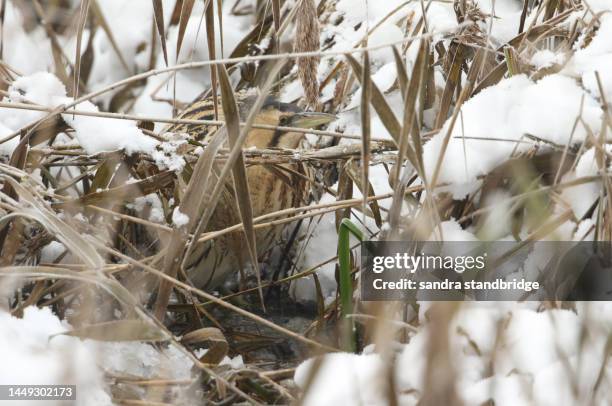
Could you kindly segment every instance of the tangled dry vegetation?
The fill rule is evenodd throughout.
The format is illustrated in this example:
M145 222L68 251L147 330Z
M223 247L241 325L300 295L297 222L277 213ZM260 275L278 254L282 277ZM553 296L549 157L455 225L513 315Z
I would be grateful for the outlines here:
M25 30L42 25L50 41L54 64L53 71L76 101L56 107L3 101L0 108L45 113L0 142L19 137L19 144L0 166L1 264L3 305L18 317L28 305L47 306L74 328L72 335L105 341L148 341L158 349L173 345L194 361L194 379L181 382L162 377L107 376L116 403L138 405L137 401L171 402L177 391L204 390L200 396L212 402L292 403L300 394L291 381L295 366L307 356L339 349L338 300L324 301L315 268L295 270L292 259L325 213L335 213L337 224L346 217L365 222L369 238L428 238L443 220L455 219L462 228L475 227L482 235L490 207L484 204L490 196L504 189L513 214L512 233L521 241L544 238L567 222L592 218L596 239L608 240L612 236L605 138L610 119L604 95L598 95L605 117L601 128L593 128L583 143L562 145L527 135L524 139L531 147L516 152L489 173L480 175L481 189L459 199L443 188L441 161L428 172L422 146L439 134L446 149L453 126L459 124L463 103L505 78L523 74L536 81L563 70L562 62L539 69L530 62L533 54L543 47L565 52L568 60L578 50L587 46L600 28L599 16L591 16L587 5L578 0L525 1L516 36L506 43L496 44L489 38L486 20L491 17L470 0L454 1L458 29L434 34L421 13L409 12L395 23L404 39L391 45L398 78L383 90L373 81L367 48L375 52L382 46L369 46L368 38L380 25L369 27L367 35L354 43L354 53L335 52L333 34L319 44L319 31L340 24L333 0L291 2L275 0L233 5L230 12L252 16L253 27L221 64L211 61L222 57L211 38L224 30L222 15L215 15L211 0L202 17L207 23L199 41L206 41L211 60L173 65L164 32L177 26L179 50L195 0L177 0L168 20L163 18L167 2L153 0L156 24L151 27L149 68L136 73L121 52L120 43L103 16L104 0L11 2L22 12ZM129 154L121 150L90 154L75 142L67 114L136 121L144 134L161 143L155 148L163 155L184 157L190 176L201 153L229 171L237 161L240 145L212 150L194 138L164 151L175 139L158 129L179 119L135 116L130 111L148 80L166 74L165 86L171 86L174 72L203 68L211 73L211 87L204 95L229 97L252 87L267 88L276 95L295 82L303 83L306 97L293 100L306 108L337 114L345 109L360 88L359 133L350 133L339 125L310 132L318 137L308 150L250 149L243 152L244 164L278 168L281 163L302 163L308 170L311 204L233 224L224 229L200 234L197 222L185 229L173 223L173 210L178 207L198 219L211 213L215 200L215 183L201 185L205 172L187 178L145 153ZM214 293L194 288L169 258L181 260L191 243L211 242L225 234L269 227L286 223L288 233L260 262L261 283L252 268L241 281ZM83 39L83 30L104 31L130 76L93 92L88 83L94 57L92 36ZM601 197L578 219L559 197L565 188L590 182L601 182ZM318 292L314 307L293 304L288 291L291 281L313 277ZM376 323L365 315L389 310L358 305L359 348L381 338ZM601 173L563 183L559 179L574 169L579 158L593 146ZM450 377L431 385L425 404L450 404ZM370 173L374 167L384 167L392 191L375 195ZM20 73L4 61L0 64L1 91L5 97ZM104 112L82 112L77 104L103 96L111 95ZM135 204L139 198L154 194L162 205L158 222L150 219L151 206ZM84 49L76 58L60 47L58 36L74 38ZM412 327L419 327L418 312L406 310L404 322L411 324L395 340L408 340ZM439 367L443 364L445 340L433 344L429 360ZM226 355L242 355L246 365L235 370L218 364ZM41 255L44 247L55 241L63 244L58 256ZM377 134L370 122L377 116L386 134ZM223 126L223 121L202 120L183 123ZM155 59L161 52L169 67L156 68ZM236 211L251 204L244 194L236 203ZM167 100L177 114L186 105L176 100ZM330 193L336 201L319 204L321 193ZM295 43L286 39L295 22L298 30ZM405 64L408 49L417 49L410 67ZM321 258L320 266L337 261L337 257ZM226 70L235 82L231 87L225 77ZM404 4L391 12L389 18L403 10ZM571 18L578 11L590 18ZM429 8L431 1L421 1L419 7ZM537 18L527 21L527 15L536 12ZM392 105L388 95L399 94ZM298 234L299 225L311 231ZM203 356L193 351L208 348ZM201 204L203 195L214 197Z

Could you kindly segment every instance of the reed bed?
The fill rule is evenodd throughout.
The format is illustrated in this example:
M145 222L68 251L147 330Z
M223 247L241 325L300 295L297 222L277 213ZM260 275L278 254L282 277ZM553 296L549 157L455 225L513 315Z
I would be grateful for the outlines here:
M316 404L317 374L324 372L330 355L345 350L343 324L348 317L355 326L354 354L369 355L373 344L382 361L377 392L384 404L471 404L458 390L466 371L454 365L453 342L457 319L472 303L361 302L358 292L358 244L352 240L350 314L339 293L338 255L319 256L316 239L331 236L337 249L336 231L344 219L351 219L369 240L455 238L464 230L484 239L504 238L495 227L498 206L506 208L509 235L519 242L550 238L567 239L567 228L600 242L611 238L608 130L610 126L608 79L596 72L592 83L576 77L575 88L584 89L592 101L571 100L573 104L601 110L596 128L581 110L571 119L576 126L562 144L530 133L508 140L496 134L483 138L454 134L466 123L470 101L512 79L538 84L567 72L577 55L596 41L606 15L580 0L520 1L513 26L519 29L502 42L490 31L497 17L475 0L405 1L379 18L353 24L335 0L203 2L151 0L150 30L136 51L125 47L125 29L115 33L105 0L4 0L1 14L4 56L17 44L7 30L18 24L26 35L42 35L49 46L49 69L67 89L65 102L45 104L14 100L18 79L29 76L3 57L0 63L1 122L12 115L32 113L30 121L0 136L3 161L0 165L0 278L3 310L19 318L29 306L46 307L70 325L69 336L106 343L140 343L161 357L171 349L193 367L190 376L180 378L162 366L144 375L104 370L104 382L112 402L123 405L210 404ZM306 133L308 142L298 149L241 149L247 131L263 126L227 113L225 119L187 120L176 117L188 102L180 92L180 82L189 74L201 79L203 95L213 98L215 111L229 111L224 102L253 87L308 109L339 115L339 121L313 131L276 125L273 129ZM242 236L252 264L214 292L193 286L180 264L193 247L230 235ZM244 168L259 164L276 170L286 163L303 165L309 197L301 206L253 217ZM93 151L80 141L74 123L80 117L104 123L128 122L155 146L147 152L124 149ZM458 160L456 141L489 145L512 144L511 153L470 178L466 194L457 193L447 161ZM222 193L223 177L233 177L237 190L235 206L243 221L212 232L205 227ZM402 386L401 347L426 334L420 389ZM226 132L228 142L216 145L165 132L168 124L206 124ZM607 347L595 385L581 387L580 377L573 378L575 399L605 404ZM488 334L494 343L487 376L493 376L497 350L502 358L511 316L505 315ZM284 235L263 257L256 257L254 232L282 224ZM597 196L584 210L574 211L569 190L580 187ZM96 57L114 60L112 80L97 79ZM532 305L537 314L577 307L569 301ZM203 156L223 169L216 184L200 161ZM232 40L232 18L245 18L250 28ZM533 56L545 50L563 56L538 66ZM476 355L486 352L468 332L459 332ZM145 114L137 108L144 98L165 107ZM296 289L307 284L313 293L308 301L296 300ZM294 382L296 367L310 357L309 370ZM580 326L583 337L595 335L596 325L589 321ZM443 7L453 11L454 24L440 24ZM322 268L337 270L332 285L319 275ZM175 209L190 216L186 226L176 225ZM381 68L381 53L393 80L375 75ZM313 266L300 266L307 252L319 258ZM109 46L103 57L96 39L104 35ZM594 172L581 170L586 158L597 163ZM192 35L208 58L198 60ZM345 397L347 405L365 401L364 397ZM240 356L244 362L231 366L226 362ZM372 9L355 0L354 8ZM555 114L532 118L549 121ZM493 394L483 404L496 404ZM391 30L402 35L377 34ZM83 108L91 101L98 109ZM237 44L229 52L226 41Z

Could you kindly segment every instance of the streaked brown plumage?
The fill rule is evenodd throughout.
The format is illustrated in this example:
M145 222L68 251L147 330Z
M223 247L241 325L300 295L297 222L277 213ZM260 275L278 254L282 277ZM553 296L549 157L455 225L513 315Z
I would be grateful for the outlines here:
M247 180L249 184L251 203L254 217L306 203L307 182L298 173L302 170L298 165L284 164L276 166L252 165L247 167ZM231 233L198 246L187 260L187 275L197 287L214 287L226 280L229 274L236 273L248 262L247 250L241 233ZM278 102L268 97L254 123L276 126L311 128L330 122L335 116L325 114L300 111L295 105ZM304 133L252 128L247 137L242 148L282 148L297 149L303 139ZM206 231L215 231L240 223L232 182L228 181ZM214 118L214 107L211 99L194 102L179 117L185 119L210 120ZM166 131L177 133L187 133L193 139L204 142L213 134L214 129L205 125L182 124L169 127ZM256 242L259 257L265 253L278 238L283 227L278 226L265 228L256 231ZM242 122L246 119L255 98L253 95L237 99ZM219 120L223 119L222 112L219 108Z

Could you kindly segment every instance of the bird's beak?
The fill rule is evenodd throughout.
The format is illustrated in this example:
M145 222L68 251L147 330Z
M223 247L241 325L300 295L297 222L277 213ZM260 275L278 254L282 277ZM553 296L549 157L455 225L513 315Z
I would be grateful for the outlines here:
M292 116L291 121L291 126L294 127L309 129L313 129L318 127L322 125L328 124L338 118L335 115L331 114L315 112L300 112Z

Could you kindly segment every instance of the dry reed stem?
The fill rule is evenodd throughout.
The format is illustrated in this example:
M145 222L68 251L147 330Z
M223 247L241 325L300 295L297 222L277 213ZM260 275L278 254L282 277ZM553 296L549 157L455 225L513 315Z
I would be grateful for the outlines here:
M316 6L314 0L301 0L297 7L298 11L296 19L296 33L294 43L294 50L298 53L315 51L319 50L320 42L319 44L320 30ZM306 98L307 104L316 109L319 95L318 68L320 57L315 56L297 58L298 73Z

